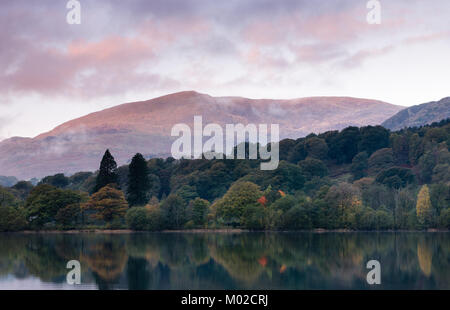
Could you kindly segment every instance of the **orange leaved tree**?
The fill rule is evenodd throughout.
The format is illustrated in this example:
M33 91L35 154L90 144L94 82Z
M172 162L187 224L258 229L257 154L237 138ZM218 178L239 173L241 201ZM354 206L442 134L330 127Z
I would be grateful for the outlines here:
M88 202L84 204L83 209L97 211L90 216L95 219L102 220L108 223L118 219L124 218L126 212L128 208L128 205L123 192L117 189L112 185L107 185L91 196Z

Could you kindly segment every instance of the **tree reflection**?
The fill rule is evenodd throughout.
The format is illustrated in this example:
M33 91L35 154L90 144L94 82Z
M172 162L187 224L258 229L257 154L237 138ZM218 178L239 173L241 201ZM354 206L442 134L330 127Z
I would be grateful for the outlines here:
M382 266L382 281L384 289L416 289L429 288L450 289L450 235L445 233L235 233L226 234L205 233L145 233L137 234L0 234L0 278L7 277L19 278L36 277L47 283L65 283L67 261L77 258L82 264L82 282L96 284L99 289L121 288L126 289L365 289L370 288L364 280L368 271L365 267L367 260L378 259Z
M86 247L80 256L81 264L86 263L90 270L104 283L114 283L124 271L128 258L125 240L123 240L122 236L114 235L103 235L88 243Z
M431 244L431 242L425 238L419 238L417 246L417 254L420 268L424 275L428 277L431 275L432 263L433 250Z

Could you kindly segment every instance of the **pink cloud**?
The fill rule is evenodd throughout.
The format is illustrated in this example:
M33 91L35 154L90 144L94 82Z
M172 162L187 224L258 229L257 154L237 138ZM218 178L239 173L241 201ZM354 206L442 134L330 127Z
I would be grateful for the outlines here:
M237 78L230 69L221 67L221 63L231 63L240 71L247 71L254 81L270 75L280 75L291 67L307 64L341 64L354 67L369 59L388 53L398 44L420 43L441 38L448 38L448 33L424 35L404 40L412 31L414 22L403 16L414 13L408 6L385 6L382 24L375 27L367 24L365 4L355 0L324 5L315 5L287 2L280 4L266 2L266 10L248 1L246 11L233 3L227 4L221 9L216 5L203 6L187 3L184 9L173 3L161 11L161 15L144 12L142 8L148 6L159 10L163 8L162 3L144 1L136 5L130 15L120 12L96 21L84 18L90 27L68 27L56 8L50 6L44 10L51 18L40 20L39 16L43 11L18 5L5 13L0 12L0 26L8 30L0 34L0 91L35 92L45 94L66 94L80 97L94 94L98 96L135 90L139 87L172 87L181 83L191 86L195 81L205 80L204 88L214 87L214 82ZM180 69L171 67L167 54L180 60ZM184 71L188 66L192 67L189 78L184 80ZM396 36L397 43L386 42L392 33ZM165 66L177 77L166 76ZM95 3L88 16L95 16ZM206 80L201 76L206 69L209 75ZM127 5L123 5L121 10L126 10Z
M157 73L151 73L137 72L141 64L151 61L158 62L157 54L161 55L165 49L177 43L179 39L189 40L211 30L210 25L202 19L197 18L188 20L187 26L183 20L171 19L160 22L153 20L146 20L137 27L134 35L111 35L95 40L75 39L70 41L62 48L37 44L25 38L14 38L8 35L1 41L10 42L13 46L22 46L23 54L17 63L17 68L7 75L0 76L1 88L21 92L28 91L51 94L65 93L78 96L97 94L102 95L99 90L107 92L120 92L132 90L139 86L146 87L172 87L180 85L175 80ZM13 53L9 53L10 62L14 57ZM85 71L90 74L84 75Z

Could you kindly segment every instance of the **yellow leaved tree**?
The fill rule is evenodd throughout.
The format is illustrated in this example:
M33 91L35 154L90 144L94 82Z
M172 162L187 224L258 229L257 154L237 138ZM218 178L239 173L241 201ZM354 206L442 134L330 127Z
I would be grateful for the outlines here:
M420 223L421 228L427 228L431 226L432 222L432 207L429 192L428 186L427 185L423 185L417 196L416 213L418 221L419 225Z

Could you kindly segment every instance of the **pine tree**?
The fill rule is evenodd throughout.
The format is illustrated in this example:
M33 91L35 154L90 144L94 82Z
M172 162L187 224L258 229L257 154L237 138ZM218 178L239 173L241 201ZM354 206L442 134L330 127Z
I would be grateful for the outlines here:
M118 179L117 170L117 165L114 158L111 154L108 149L107 149L102 159L100 166L99 173L96 180L96 184L94 192L98 191L105 186L109 184L117 183Z
M150 181L148 171L147 163L143 156L139 152L133 157L129 167L128 186L127 195L127 199L130 206L141 205L145 205L148 201L148 192L150 188Z
M422 228L428 228L432 223L432 209L431 202L429 194L429 190L427 185L423 185L417 196L416 212L418 221Z

